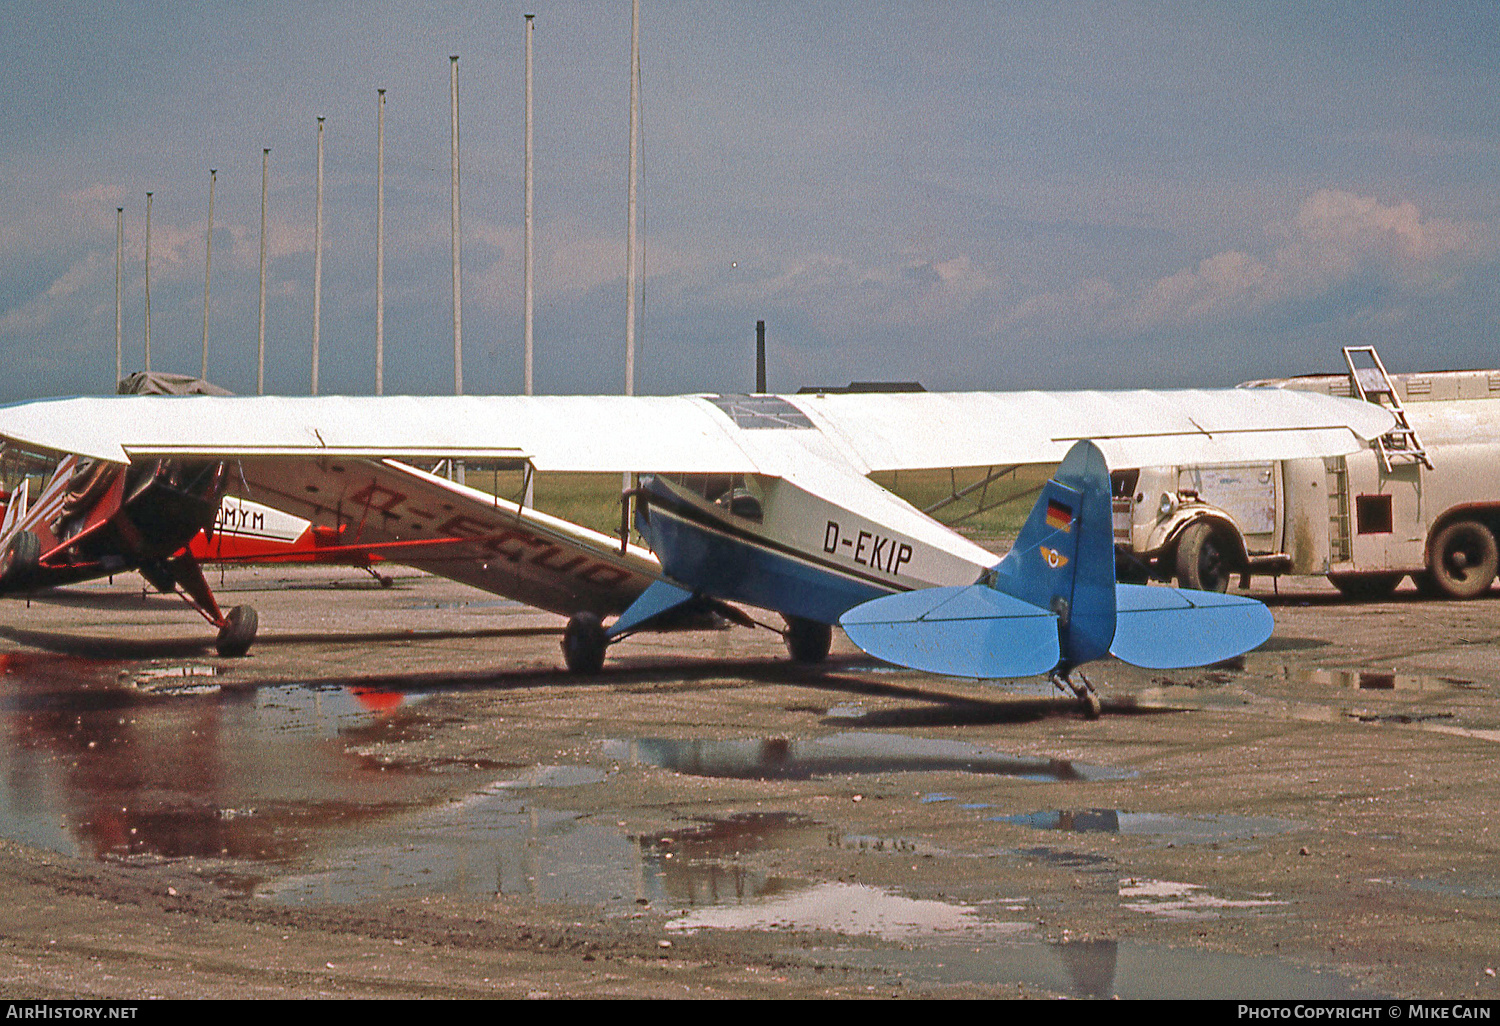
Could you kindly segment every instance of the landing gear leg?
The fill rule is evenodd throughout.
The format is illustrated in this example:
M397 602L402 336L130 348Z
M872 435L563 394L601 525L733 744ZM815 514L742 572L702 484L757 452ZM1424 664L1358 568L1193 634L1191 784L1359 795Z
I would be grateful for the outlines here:
M374 567L368 565L363 568L375 578L378 582L381 588L388 588L392 587L394 582L393 577L379 573Z
M1081 671L1074 670L1063 672L1054 671L1050 679L1057 689L1065 694L1070 693L1078 699L1082 710L1087 719L1096 720L1101 716L1101 703L1097 692Z
M184 600L218 630L215 647L219 655L225 657L237 657L245 654L255 639L258 629L258 615L251 606L235 606L226 615L222 612L196 560L185 551L151 568L141 567L143 575L160 589L160 583L171 583ZM166 581L161 581L164 569Z

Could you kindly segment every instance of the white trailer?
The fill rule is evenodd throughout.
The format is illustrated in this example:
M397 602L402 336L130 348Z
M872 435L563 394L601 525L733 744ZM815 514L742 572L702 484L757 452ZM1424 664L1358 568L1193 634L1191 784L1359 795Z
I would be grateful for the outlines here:
M1500 370L1456 371L1388 375L1372 348L1344 350L1350 373L1248 382L1244 387L1308 390L1367 399L1393 408L1398 427L1369 448L1345 457L1242 464L1156 467L1114 472L1114 526L1120 579L1177 579L1185 587L1224 591L1237 575L1243 588L1254 574L1324 575L1347 596L1384 598L1408 575L1423 594L1455 598L1475 597L1490 588L1500 567L1496 538L1500 536Z

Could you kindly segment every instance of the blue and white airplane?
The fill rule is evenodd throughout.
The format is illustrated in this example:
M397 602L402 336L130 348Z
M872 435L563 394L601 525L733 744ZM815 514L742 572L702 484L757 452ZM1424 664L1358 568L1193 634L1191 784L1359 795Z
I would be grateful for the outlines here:
M0 437L23 448L123 463L163 460L229 460L246 497L341 532L354 543L441 540L413 565L570 617L562 648L570 669L596 673L609 645L698 607L753 623L734 603L782 614L793 658L815 662L827 654L835 624L872 654L921 669L986 679L1048 673L1089 701L1076 667L1108 654L1149 666L1183 666L1218 661L1258 645L1270 632L1270 616L1259 603L1154 587L1115 587L1107 464L1115 469L1188 463L1315 459L1353 452L1390 429L1392 415L1375 405L1287 389L1190 391L540 397L307 397L129 396L45 401L0 407ZM1011 554L1001 561L869 479L872 472L1062 462ZM543 473L622 471L637 475L636 523L650 551L411 468L403 459L511 460Z
M661 562L663 575L606 631L590 620L571 622L565 645L571 665L597 670L606 645L704 597L776 610L786 618L788 643L795 659L814 662L827 655L835 622L859 648L888 662L933 673L983 680L1045 675L1077 696L1092 716L1099 713L1098 695L1077 668L1109 654L1136 665L1160 669L1206 665L1235 657L1264 643L1274 627L1268 608L1253 598L1116 583L1109 469L1099 448L1086 440L1075 443L1042 491L1011 551L1001 560L949 533L947 538L887 506L879 520L858 517L882 497L842 495L842 504L798 487L786 478L763 483L760 494L742 485L707 502L691 486L708 482L655 475L642 479L637 526ZM821 555L797 537L796 525L822 525ZM911 580L922 569L928 579L963 577L965 584L925 587ZM795 508L787 524L765 529L771 511L788 506Z

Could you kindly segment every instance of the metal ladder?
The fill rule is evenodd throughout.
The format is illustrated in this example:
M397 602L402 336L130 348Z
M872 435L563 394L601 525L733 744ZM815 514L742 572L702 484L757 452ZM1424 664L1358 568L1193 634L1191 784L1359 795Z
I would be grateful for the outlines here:
M1373 346L1342 348L1355 397L1382 406L1388 405L1395 418L1395 428L1374 441L1386 473L1391 473L1393 460L1402 460L1432 468L1432 464L1416 432L1410 425L1396 389ZM1373 366L1356 366L1356 356L1368 357Z

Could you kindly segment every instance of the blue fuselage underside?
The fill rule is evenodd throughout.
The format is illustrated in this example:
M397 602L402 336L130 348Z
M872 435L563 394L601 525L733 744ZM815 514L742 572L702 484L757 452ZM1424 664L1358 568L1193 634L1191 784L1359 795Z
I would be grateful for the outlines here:
M690 590L826 624L836 624L843 613L857 605L898 590L859 580L835 569L771 547L748 532L734 531L703 522L690 510L670 509L655 501L642 528L667 577Z

